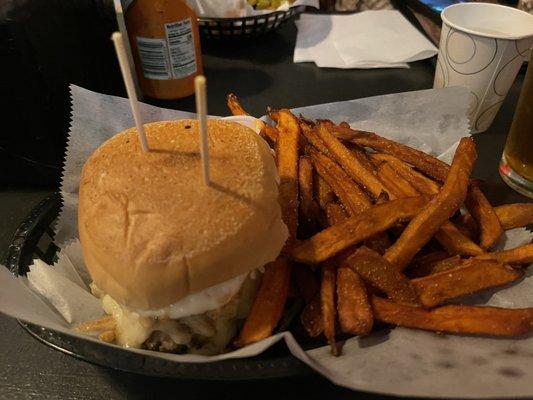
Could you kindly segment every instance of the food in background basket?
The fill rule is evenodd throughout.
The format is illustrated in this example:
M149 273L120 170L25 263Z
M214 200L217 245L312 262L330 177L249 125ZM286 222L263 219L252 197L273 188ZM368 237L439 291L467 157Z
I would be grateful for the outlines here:
M290 4L294 2L294 0L247 0L248 4L258 10L274 10L286 4Z
M188 4L192 6L199 18L238 18L258 16L268 14L277 10L287 11L290 7L301 6L319 8L319 0L188 0Z

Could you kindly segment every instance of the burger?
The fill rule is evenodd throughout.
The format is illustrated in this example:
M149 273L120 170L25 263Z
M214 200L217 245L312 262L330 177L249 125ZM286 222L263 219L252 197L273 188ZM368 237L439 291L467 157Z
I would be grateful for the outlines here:
M115 343L123 346L179 353L216 354L225 350L249 311L261 279L262 268L278 256L288 236L287 228L282 221L278 197L278 178L275 163L268 145L253 130L238 123L218 119L208 121L211 184L207 185L202 181L198 123L194 120L167 121L145 124L145 130L150 150L143 153L135 129L129 129L115 135L95 151L85 163L80 180L78 221L80 238L85 262L92 279L91 291L102 300L103 308L116 322Z

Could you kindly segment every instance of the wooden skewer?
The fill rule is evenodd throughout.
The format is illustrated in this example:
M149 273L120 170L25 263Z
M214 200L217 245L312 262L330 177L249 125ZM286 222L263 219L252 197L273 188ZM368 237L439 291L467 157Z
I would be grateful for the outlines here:
M141 146L143 151L148 152L149 150L146 136L139 109L137 96L136 94L135 87L129 66L127 55L125 50L123 38L121 32L113 32L112 38L118 58L121 71L124 80L133 116L137 130Z
M204 184L210 186L209 156L208 138L207 125L207 103L206 84L206 80L204 76L200 75L195 78L195 90L196 108L200 133L200 147L202 166L202 172Z

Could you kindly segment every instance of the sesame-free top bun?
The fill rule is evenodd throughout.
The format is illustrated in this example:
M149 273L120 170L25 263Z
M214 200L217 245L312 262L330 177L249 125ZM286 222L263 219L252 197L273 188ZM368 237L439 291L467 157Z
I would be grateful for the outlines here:
M144 126L151 152L146 153L141 150L135 128L116 134L93 153L84 166L80 181L78 218L80 239L86 264L96 285L120 303L138 309L155 309L164 307L192 294L263 266L277 257L287 237L287 228L282 222L278 198L277 175L274 159L265 142L250 129L234 122L215 120L208 120L211 185L207 187L202 180L197 123L194 119L151 123Z

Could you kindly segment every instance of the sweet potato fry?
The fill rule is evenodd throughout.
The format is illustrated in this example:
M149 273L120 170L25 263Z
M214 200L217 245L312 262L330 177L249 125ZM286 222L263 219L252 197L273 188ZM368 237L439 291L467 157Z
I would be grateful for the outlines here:
M430 194L438 193L440 187L434 182L413 170L402 161L391 156L385 155L382 157L373 157L381 163L377 169L383 183L395 192L398 197L406 197L411 196L415 193ZM447 220L436 233L435 237L450 254L456 254L468 256L478 255L484 253L483 249L467 237L454 225ZM418 188L413 187L409 179L413 179L417 184ZM403 174L398 171L404 171Z
M378 151L392 155L412 165L427 175L441 182L445 182L450 169L449 165L432 156L420 151L381 137L373 133L357 131L352 130L342 126L336 126L334 129L338 136L354 142L361 146L368 147ZM486 248L492 246L501 234L501 227L498 223L494 210L484 195L475 184L468 190L467 203L467 207L472 215L481 226L481 247Z
M410 267L408 276L415 278L422 277L456 268L460 267L466 262L458 255L450 257L449 256L441 260L429 261L421 263L420 262L415 266Z
M503 228L503 229L508 230L528 225L533 224L533 203L519 203L515 204L508 204L496 207L495 210Z
M413 197L419 195L419 193L408 181L404 179L393 169L389 163L384 162L376 167L378 176L388 190L388 192L393 194L395 198L406 197Z
M329 203L326 207L326 216L330 226L343 222L348 217L343 207L336 203ZM390 240L386 232L382 232L365 240L365 245L381 254L383 254L390 245ZM371 204L369 200L367 205L362 205L356 209L351 209L351 215L355 215L369 208ZM363 200L367 199L366 195L358 190L358 193L363 196ZM343 173L342 168L340 172L341 175ZM344 179L349 179L347 175ZM347 191L351 190L347 187Z
M445 181L450 170L450 166L434 157L423 152L381 137L373 133L352 130L344 126L334 126L333 129L338 137L355 142L361 146L369 147L377 151L393 155L402 160L409 163L427 175L441 182ZM467 207L472 215L480 225L482 247L487 248L493 245L497 239L501 234L501 227L498 223L494 210L482 192L474 184L473 187L469 190L467 200Z
M341 266L337 271L337 303L338 315L341 329L346 333L361 335L367 334L371 330L373 323L373 318L371 313L371 309L366 292L366 288L357 273L345 266ZM333 225L341 223L346 220L347 214L338 203L329 203L326 207L326 212L329 223ZM344 256L339 257L344 258Z
M343 204L350 215L355 215L367 209L372 204L366 195L349 177L342 168L341 168L327 156L315 150L310 150L309 154L318 173L327 183L331 188Z
M289 260L280 255L277 260L267 265L265 269L260 287L249 314L246 319L243 327L235 343L236 347L242 347L257 342L270 336L281 318L289 290L291 273L291 264Z
M429 176L441 182L445 181L449 171L449 165L428 154L397 142L384 138L374 133L355 130L348 128L344 126L337 125L329 127L339 139L351 141L363 147L371 148L375 151L392 155L412 165Z
M319 291L320 287L319 283L314 273L311 269L306 266L297 264L293 266L292 274L294 282L298 291L301 295L306 303L310 303L316 296Z
M107 343L111 343L115 341L115 336L116 338L115 331L116 330L109 330L103 332L98 335L98 339L103 341Z
M338 316L340 327L343 332L358 335L363 335L367 334L371 331L373 324L373 319L372 310L368 300L365 286L359 275L346 266L341 266L337 271L337 304Z
M296 238L297 225L298 219L298 182L299 142L300 130L298 120L287 110L283 109L278 111L278 122L277 127L279 134L276 152L278 172L280 177L279 194L282 213L282 217L289 230L289 239L287 244L290 246Z
M313 127L315 126L315 122L312 120L305 117L300 113L298 117L300 123L306 124L308 126Z
M480 229L480 244L482 248L487 249L491 247L496 243L503 233L503 230L500 221L497 216L496 213L486 198L480 190L475 184L471 184L468 194L465 200L465 205L474 219L478 222Z
M348 217L347 213L341 205L335 202L331 202L326 205L326 218L330 227L331 226L341 223L347 219Z
M290 287L291 267L291 262L283 256L279 256L277 260L265 266L265 272L257 295L235 345L244 346L255 342L270 336L281 318ZM276 150L278 171L280 177L279 196L283 220L289 229L289 238L285 246L285 251L292 246L296 239L298 220L298 181L299 141L300 129L297 119L287 110L280 110L277 127L280 133Z
M361 278L366 282L379 289L395 302L409 304L419 304L418 296L416 290L411 284L408 278L400 272L377 253L364 246L362 246L347 258L347 263L352 270L358 273Z
M75 331L80 332L101 332L110 330L114 330L116 326L116 322L115 318L111 315L107 315L98 319L87 321L82 323L75 327Z
M503 229L508 230L533 224L533 203L518 203L514 204L507 204L495 207L494 209ZM466 214L461 217L461 225L472 235L478 235L478 228L477 223L470 214Z
M475 259L480 260L495 260L501 263L506 264L516 265L533 263L533 243L531 243L526 245L511 249L497 252L492 252L483 254L475 257Z
M279 111L281 110L271 108L269 105L267 108L267 114L271 120L272 120L276 123L280 122L279 121Z
M320 138L317 134L315 129L308 124L300 122L301 130L303 135L306 139L308 143L314 147L317 150L326 155L331 156L329 151Z
M409 219L416 215L429 201L428 197L420 196L420 197L400 199L385 203L372 206L365 212L352 217L342 223L323 230L307 240L303 241L293 249L291 254L294 259L306 264L315 264L326 260L345 249L393 226L399 221Z
M350 151L333 134L329 132L327 125L324 123L319 123L316 130L317 134L331 153L334 158L339 164L350 176L354 181L375 198L376 198L384 191L390 194L376 176L373 175L372 171L367 170Z
M327 204L326 209L326 218L329 222L329 226L335 225L344 222L348 217L348 216L343 207L337 203L332 202ZM386 232L381 232L365 240L364 243L366 246L382 255L390 245L390 240ZM344 251L349 254L350 250L348 249Z
M412 284L416 289L423 307L433 307L442 303L447 300L477 292L481 290L498 286L504 285L517 280L523 276L523 272L514 269L503 265L495 261L489 260L476 260L474 259L464 263L461 267L419 278L411 281Z
M468 187L469 176L476 158L476 152L473 140L468 138L462 138L454 157L448 178L441 190L436 196L407 226L398 240L385 252L385 259L402 271L409 263L413 257L433 236L439 229L457 210L465 199Z
M439 184L414 169L403 161L389 154L375 153L371 155L372 160L380 162L385 162L389 163L402 178L406 180L419 192L425 194L435 194L439 192L440 188Z
M324 334L331 348L331 353L335 356L340 355L339 348L336 342L335 337L336 310L335 305L336 270L336 267L331 261L325 263L322 268L321 295L321 302L322 318L324 330Z
M426 174L441 182L445 181L450 169L449 165L427 154L408 147L380 137L374 134L369 134L370 141L379 144L376 146L367 146L394 155L398 158L411 164ZM472 183L467 193L466 201L466 205L472 215L481 227L480 231L481 247L488 248L492 246L502 234L502 230L494 210L484 195L479 189L476 184ZM436 189L428 180L424 180L422 176L411 171L410 173L411 177L417 176L413 179L413 183L418 190L423 186L432 192ZM404 167L402 171L407 174L409 172ZM357 144L364 145L356 140L355 140Z
M313 168L311 160L307 157L303 156L299 160L299 190L300 200L301 204L308 206L310 203L314 202L313 195Z
M422 308L398 304L376 296L371 296L371 302L376 320L395 325L438 332L443 332L463 334L476 334L500 336L520 336L530 333L533 329L533 308L519 309L507 309L492 307L486 307L455 305L445 306L428 311Z
M313 166L311 161L308 157L302 156L299 162L299 176L300 216L300 220L303 224L303 228L311 231L316 230L317 225L321 223L320 219L322 214L318 205L314 199L313 188Z
M305 306L300 317L300 320L307 334L311 337L317 337L323 333L324 329L321 308L321 298L319 293L312 301Z
M378 198L376 199L375 204L381 204L389 201L390 200L388 194L386 192L382 192Z
M483 249L466 236L450 221L445 221L442 225L439 230L435 233L435 237L440 244L451 254L455 254L465 256L473 256L485 253Z
M445 251L438 251L440 250L421 255L415 256L409 266L406 268L405 273L408 277L412 278L416 278L421 277L428 275L432 272L431 266L436 263L449 258L451 256Z
M231 93L227 95L227 105L231 113L235 116L250 115L249 113L245 111L236 95L232 93Z
M260 135L268 142L271 147L275 149L279 134L276 128L270 126L263 122L260 132Z
M250 115L242 106L238 98L235 94L231 93L227 95L227 105L231 113L235 116L246 116ZM278 133L276 129L268 125L263 121L258 119L257 121L261 128L260 131L260 135L273 147L277 140Z
M319 206L324 209L326 205L330 202L335 201L336 196L329 185L327 183L315 170L314 177L314 184L316 196Z
M460 256L456 255L457 256L450 257L446 259L436 262L429 266L431 269L426 275L438 273L451 270L463 266L469 259L466 260L461 258Z
M359 162L364 167L369 171L375 172L375 166L363 148L354 143L350 142L346 142L345 144L347 148L351 151L354 156Z

